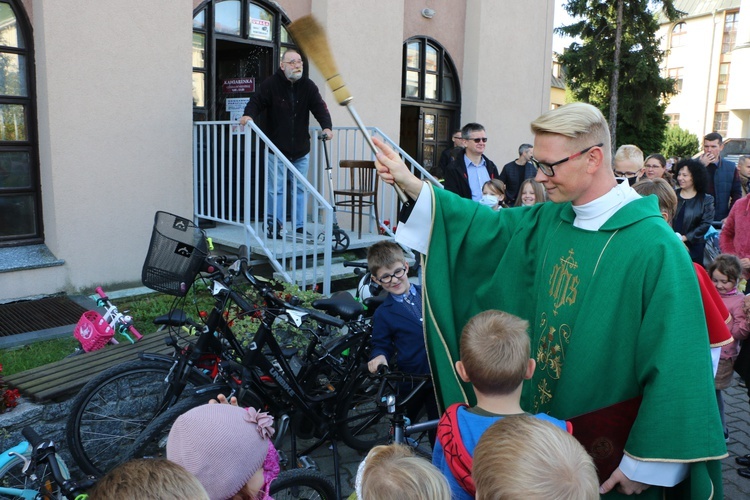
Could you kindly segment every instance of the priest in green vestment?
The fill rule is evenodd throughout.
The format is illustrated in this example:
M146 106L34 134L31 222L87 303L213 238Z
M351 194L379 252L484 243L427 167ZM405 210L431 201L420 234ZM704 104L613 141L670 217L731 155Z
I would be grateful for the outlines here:
M588 449L592 455L620 450L612 472L603 477L602 492L609 498L639 493L647 498L722 498L721 459L727 455L715 397L708 337L698 285L690 260L674 233L661 217L655 197L641 198L626 182L618 185L611 168L611 149L607 122L595 107L577 102L546 113L533 122L536 180L543 183L552 203L495 211L427 185L411 175L395 153L378 140L377 170L386 182L397 182L416 203L406 223L399 226L398 241L425 253L424 282L425 337L439 403L444 408L455 402L475 403L471 387L458 379L452 366L458 359L460 331L471 316L488 309L500 309L529 320L532 354L538 363L533 378L524 385L521 406L530 413L546 412L559 419L573 419L575 436L577 418L580 433L600 433Z

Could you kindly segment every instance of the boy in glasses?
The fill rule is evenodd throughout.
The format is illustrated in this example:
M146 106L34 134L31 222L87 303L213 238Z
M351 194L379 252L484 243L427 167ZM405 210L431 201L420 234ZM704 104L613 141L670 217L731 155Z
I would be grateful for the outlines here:
M417 375L429 375L430 369L423 335L422 296L421 287L413 284L408 280L409 265L400 246L391 241L380 241L369 248L367 257L369 270L373 278L389 295L375 313L372 322L372 350L368 368L370 372L375 373L380 365L387 365L396 360L399 372ZM436 420L439 416L432 386L428 385L418 394L413 397L407 408L407 416L413 419L421 407L426 407L428 418ZM434 442L434 431L429 438Z

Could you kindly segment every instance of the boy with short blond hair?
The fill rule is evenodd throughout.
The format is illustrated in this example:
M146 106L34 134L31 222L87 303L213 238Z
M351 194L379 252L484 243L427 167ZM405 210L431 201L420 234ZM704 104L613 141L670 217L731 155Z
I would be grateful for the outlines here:
M530 342L528 334L528 322L516 316L497 310L488 310L471 318L462 331L460 342L460 360L455 363L456 372L463 381L472 384L477 402L473 408L461 403L453 404L448 408L438 424L437 438L433 452L433 462L446 476L451 487L454 499L470 499L474 497L475 487L472 477L472 467L474 447L485 430L495 422L508 416L525 414L520 404L523 381L532 378L536 365L535 360L530 358ZM537 414L537 418L547 421L565 431L572 432L571 424L544 414Z
M493 500L522 498L568 500L594 500L599 498L599 483L594 463L584 448L574 437L548 422L528 416L514 416L498 421L490 426L480 439L475 449L473 474L477 500Z

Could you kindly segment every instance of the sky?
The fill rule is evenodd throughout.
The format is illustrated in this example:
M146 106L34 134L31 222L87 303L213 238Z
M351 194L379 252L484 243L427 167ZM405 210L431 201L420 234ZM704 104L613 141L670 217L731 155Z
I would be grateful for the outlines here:
M573 20L573 18L569 16L562 6L568 2L565 0L555 0L554 22L552 27L556 28L560 26L570 24ZM562 53L564 48L570 44L574 39L567 37L564 38L557 34L555 34L553 40L553 52Z

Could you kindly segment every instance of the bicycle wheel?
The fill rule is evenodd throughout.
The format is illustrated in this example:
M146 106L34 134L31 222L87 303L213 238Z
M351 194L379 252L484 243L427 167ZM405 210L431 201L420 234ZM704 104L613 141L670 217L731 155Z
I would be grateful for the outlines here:
M341 439L350 447L359 451L367 451L377 444L385 444L388 440L390 429L388 419L384 418L386 414L385 408L379 405L376 399L379 383L368 376L364 375L356 379L349 390L347 395L343 400L338 412L337 425Z
M179 416L196 407L207 403L216 397L217 393L203 394L185 398L154 419L136 438L129 452L127 459L140 458L166 458L166 448L167 438L173 424ZM251 406L257 409L263 407L258 396L246 394L240 404L244 407ZM229 391L221 391L225 393Z
M74 400L66 428L67 444L75 461L85 473L100 476L107 472L123 461L135 439L154 417L163 403L171 407L183 391L168 382L174 365L173 361L145 360L136 360L117 365L101 373L86 384ZM188 374L186 389L211 382L196 369Z
M30 498L29 493L34 493L34 497L46 500L55 500L64 498L59 487L55 482L46 463L38 466L35 472L38 479L34 482L27 476L23 474L24 461L18 456L9 457L7 462L0 467L0 500L21 500L25 498ZM63 460L58 456L56 458L64 478L69 478L69 472ZM16 495L9 493L4 489L11 489L26 490L23 495ZM30 449L23 455L28 459L31 453Z
M331 500L335 498L335 488L331 481L323 474L314 470L302 469L295 469L281 472L277 478L271 483L270 490L270 495L276 500L290 500L294 499L317 500Z

